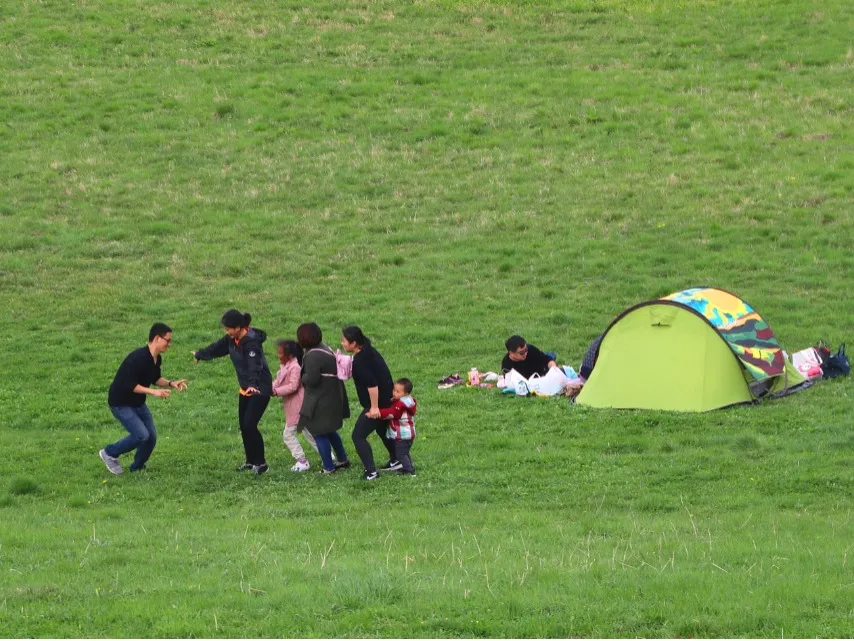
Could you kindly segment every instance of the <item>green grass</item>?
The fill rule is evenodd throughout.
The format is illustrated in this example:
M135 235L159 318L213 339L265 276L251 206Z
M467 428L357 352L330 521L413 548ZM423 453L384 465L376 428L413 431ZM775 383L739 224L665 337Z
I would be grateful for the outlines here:
M790 352L824 338L850 340L854 173L852 13L844 2L466 2L224 3L62 2L44 0L0 7L0 305L7 330L0 338L5 373L0 389L0 637L849 637L854 631L851 384L840 379L770 404L697 415L591 410L552 400L503 398L490 391L435 389L435 380L455 371L497 368L505 337L515 332L577 366L589 342L626 306L692 285L710 284L736 292L762 312ZM272 471L257 481L229 471L240 459L233 372L226 361L194 367L188 353L219 336L218 317L229 306L247 310L273 338L292 336L299 322L317 320L333 345L342 326L356 322L374 339L396 375L412 377L419 402L418 478L361 483L355 470L332 478L289 474L278 407L271 406L262 424ZM165 374L192 379L189 393L150 403L161 437L146 474L116 478L105 471L95 452L122 433L106 407L106 390L122 357L141 343L155 319L175 327Z

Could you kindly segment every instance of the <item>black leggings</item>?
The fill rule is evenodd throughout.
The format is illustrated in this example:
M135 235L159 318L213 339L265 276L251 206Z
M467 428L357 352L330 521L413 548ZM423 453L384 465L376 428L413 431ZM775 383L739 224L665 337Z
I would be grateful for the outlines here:
M377 432L388 452L390 461L396 460L394 441L386 437L388 421L381 419L371 419L366 416L367 409L363 411L357 419L352 434L352 441L366 471L371 473L376 471L372 449L366 438L373 432Z
M240 395L238 411L240 430L244 446L246 463L254 465L266 464L264 444L258 425L271 398L263 395L247 396Z

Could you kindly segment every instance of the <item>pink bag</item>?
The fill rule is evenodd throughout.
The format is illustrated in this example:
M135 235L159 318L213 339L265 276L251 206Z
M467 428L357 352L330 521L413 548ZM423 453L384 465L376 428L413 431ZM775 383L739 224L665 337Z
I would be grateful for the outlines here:
M349 380L352 376L352 357L346 354L343 354L340 349L337 349L335 353L337 368L337 375L340 380L344 381Z

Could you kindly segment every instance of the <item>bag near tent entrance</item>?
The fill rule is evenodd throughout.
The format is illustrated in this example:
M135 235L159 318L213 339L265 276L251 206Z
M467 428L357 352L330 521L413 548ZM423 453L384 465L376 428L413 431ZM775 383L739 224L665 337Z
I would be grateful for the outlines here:
M577 404L598 407L650 409L681 411L705 411L787 394L809 385L808 381L786 360L781 346L767 322L749 305L733 294L716 288L697 287L634 306L618 316L603 334L596 357L594 369L576 400Z

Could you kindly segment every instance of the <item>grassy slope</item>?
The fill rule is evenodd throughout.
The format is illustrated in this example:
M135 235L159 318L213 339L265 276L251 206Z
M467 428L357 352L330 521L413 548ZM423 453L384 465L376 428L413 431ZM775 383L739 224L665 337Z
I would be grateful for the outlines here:
M0 340L6 375L0 385L0 636L851 636L852 432L848 381L829 383L774 404L699 415L587 411L556 401L524 401L468 390L434 391L432 382L455 369L496 367L503 338L516 331L577 365L589 341L625 306L690 285L707 282L738 292L759 309L790 349L849 332L854 142L851 131L852 20L842 3L538 3L532 6L494 3L195 3L29 2L0 10L0 301L9 330ZM364 486L353 473L337 478L292 477L278 435L280 416L273 407L263 422L274 472L256 483L228 471L238 458L233 376L226 362L192 368L186 352L218 336L217 317L232 304L250 311L273 336L291 335L302 320L316 319L334 342L339 327L355 321L374 337L397 374L415 379L423 438L413 452L420 476ZM110 479L93 454L118 434L103 398L115 367L158 318L177 329L166 373L192 376L192 394L152 404L162 437L147 476Z

